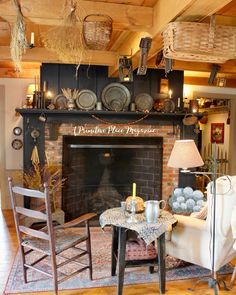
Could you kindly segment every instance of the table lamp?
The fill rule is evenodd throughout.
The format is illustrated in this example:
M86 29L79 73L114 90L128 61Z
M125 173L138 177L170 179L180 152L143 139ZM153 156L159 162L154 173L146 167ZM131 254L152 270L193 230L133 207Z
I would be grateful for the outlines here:
M169 159L167 166L170 167L182 169L181 172L190 172L189 168L193 168L201 166L205 165L204 164L204 163L199 152L195 143L194 140L176 140Z

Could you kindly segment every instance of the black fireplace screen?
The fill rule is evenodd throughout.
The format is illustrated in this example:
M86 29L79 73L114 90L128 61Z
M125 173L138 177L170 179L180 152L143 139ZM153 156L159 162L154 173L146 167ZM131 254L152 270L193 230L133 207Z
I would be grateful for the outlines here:
M66 220L70 220L82 214L89 212L96 212L98 215L108 208L120 206L120 202L123 201L132 194L132 184L134 181L137 185L137 196L141 196L144 200L153 199L161 199L162 165L162 137L151 138L145 137L96 137L64 136L63 145L63 176L67 180L62 192L62 207L66 216Z

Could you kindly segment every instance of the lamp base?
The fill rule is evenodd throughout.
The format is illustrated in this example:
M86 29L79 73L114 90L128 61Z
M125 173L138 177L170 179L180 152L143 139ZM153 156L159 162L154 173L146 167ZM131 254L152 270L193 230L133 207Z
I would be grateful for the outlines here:
M193 292L198 284L202 282L206 282L208 283L208 287L214 289L214 295L218 295L218 289L220 289L220 283L222 282L224 290L229 291L231 290L226 286L226 284L224 280L218 280L212 277L207 277L209 278L204 278L197 281L194 286L193 288L188 288L188 290Z
M192 171L186 168L184 168L179 171L182 173L190 173Z

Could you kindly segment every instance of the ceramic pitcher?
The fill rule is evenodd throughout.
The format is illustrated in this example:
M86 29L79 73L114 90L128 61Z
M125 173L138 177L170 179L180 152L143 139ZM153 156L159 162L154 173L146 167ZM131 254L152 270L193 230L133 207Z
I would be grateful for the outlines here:
M163 210L166 204L165 200L158 201L156 200L150 200L145 202L145 214L146 220L149 224L150 223L156 222L158 217L159 217L160 213L160 204L163 203L164 203L164 205Z

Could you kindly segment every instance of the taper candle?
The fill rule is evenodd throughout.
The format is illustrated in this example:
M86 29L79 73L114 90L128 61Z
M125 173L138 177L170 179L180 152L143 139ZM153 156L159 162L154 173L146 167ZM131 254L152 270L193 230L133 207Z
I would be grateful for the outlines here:
M178 97L177 102L177 107L180 108L180 97Z
M132 198L135 198L136 194L136 183L133 183L133 187Z
M44 80L43 85L43 91L46 92L47 90L47 81Z
M34 45L34 32L31 32L30 44L33 45Z

